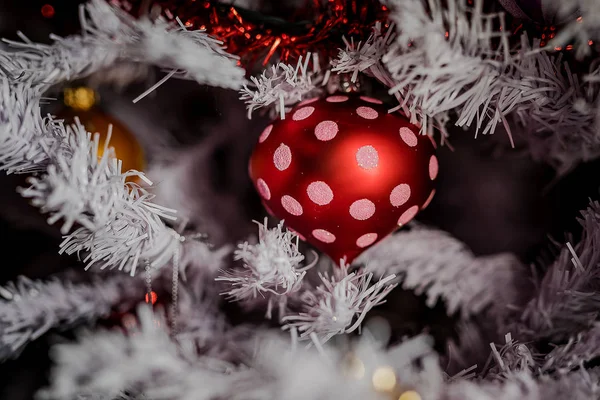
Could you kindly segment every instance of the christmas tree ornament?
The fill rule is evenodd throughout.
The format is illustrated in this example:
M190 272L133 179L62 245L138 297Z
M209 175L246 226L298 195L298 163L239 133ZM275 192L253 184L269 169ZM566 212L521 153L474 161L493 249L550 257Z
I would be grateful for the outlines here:
M349 263L367 248L407 223L430 201L438 171L438 162L433 144L429 137L420 135L418 129L399 113L390 113L380 100L353 93L339 93L322 98L315 98L303 101L291 110L284 120L277 120L265 128L250 159L249 172L266 209L275 216L285 221L288 227L339 263L342 259Z
M64 107L58 112L56 116L68 123L73 123L75 118L78 118L88 132L99 134L99 144L98 157L102 156L103 150L109 127L112 125L112 132L109 145L114 148L116 157L122 161L122 171L134 170L143 171L145 167L144 153L139 143L126 126L116 119L103 111L100 106L100 98L97 92L88 87L81 86L79 87L69 87L63 90L63 99Z

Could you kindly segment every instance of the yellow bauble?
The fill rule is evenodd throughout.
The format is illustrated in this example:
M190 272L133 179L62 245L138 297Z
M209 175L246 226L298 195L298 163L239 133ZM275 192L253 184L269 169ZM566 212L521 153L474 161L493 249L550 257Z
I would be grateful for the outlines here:
M143 171L145 167L145 161L143 151L135 136L119 121L113 117L105 113L97 106L98 96L93 90L85 87L78 87L64 90L64 99L65 107L57 114L57 118L64 119L66 123L73 123L77 116L88 132L99 134L99 152L98 157L102 156L105 141L107 137L107 133L110 125L112 125L112 132L109 147L113 147L117 158L122 160L122 172L133 170Z

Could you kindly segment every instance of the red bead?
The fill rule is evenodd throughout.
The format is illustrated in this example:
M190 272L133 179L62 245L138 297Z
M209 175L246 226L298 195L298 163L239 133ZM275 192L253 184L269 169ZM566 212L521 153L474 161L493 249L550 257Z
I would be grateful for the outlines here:
M362 252L408 222L431 201L438 172L438 164L433 144L429 138L418 134L418 129L399 113L389 113L380 100L352 94L337 94L321 99L312 99L302 102L288 113L285 120L277 120L263 130L250 161L250 175L267 210L275 216L284 220L287 226L339 263L342 259L350 263Z

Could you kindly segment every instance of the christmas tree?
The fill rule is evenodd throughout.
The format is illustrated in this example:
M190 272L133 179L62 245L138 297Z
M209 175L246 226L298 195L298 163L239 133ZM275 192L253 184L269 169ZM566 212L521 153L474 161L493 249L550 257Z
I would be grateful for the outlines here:
M600 399L600 208L595 160L600 157L599 69L600 2L547 0L314 0L308 1L92 0L79 6L47 3L39 7L41 17L51 21L64 11L76 29L40 44L20 32L0 49L0 160L6 194L1 213L10 230L25 226L48 237L7 238L4 253L26 265L26 258L51 242L56 267L42 261L40 273L8 267L0 293L0 356L6 375L38 343L51 359L46 381L30 390L39 399L372 399L431 400Z

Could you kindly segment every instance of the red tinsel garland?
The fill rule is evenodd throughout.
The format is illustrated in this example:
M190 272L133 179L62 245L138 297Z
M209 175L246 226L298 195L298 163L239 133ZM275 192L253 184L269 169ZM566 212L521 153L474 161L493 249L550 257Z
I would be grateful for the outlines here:
M329 0L324 3L320 0L308 0L305 6L299 9L287 20L270 17L232 5L227 5L217 1L187 0L157 0L150 2L152 7L159 7L162 15L171 21L178 17L189 29L201 29L224 42L228 52L239 56L241 64L248 70L252 70L254 66L263 67L272 61L293 62L309 51L320 56L325 60L337 54L338 48L343 47L342 36L352 37L356 40L365 40L371 33L374 22L387 20L388 8L375 0ZM138 16L148 11L142 7L146 2L139 0L132 0L129 12Z

